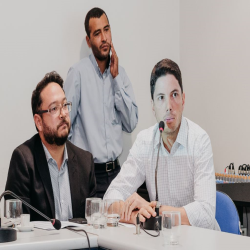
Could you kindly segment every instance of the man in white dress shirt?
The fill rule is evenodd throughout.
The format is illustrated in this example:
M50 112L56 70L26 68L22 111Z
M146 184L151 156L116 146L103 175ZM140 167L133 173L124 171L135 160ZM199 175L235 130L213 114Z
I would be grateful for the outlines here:
M135 223L135 218L139 210L141 221L156 215L154 208L156 206L155 171L160 135L158 124L161 120L165 123L165 127L162 133L162 139L160 145L157 180L158 186L158 197L161 204L160 211L180 211L182 224L219 230L219 226L215 219L216 191L214 172L213 156L211 144L209 137L203 129L182 115L185 103L185 94L183 91L181 72L177 64L169 59L164 59L156 64L151 74L150 84L151 88L152 108L158 123L148 129L144 130L139 133L126 161L123 165L121 171L111 184L106 193L104 199L112 198L121 199L123 208L122 210L121 219L126 222ZM147 202L135 192L145 180L151 202Z

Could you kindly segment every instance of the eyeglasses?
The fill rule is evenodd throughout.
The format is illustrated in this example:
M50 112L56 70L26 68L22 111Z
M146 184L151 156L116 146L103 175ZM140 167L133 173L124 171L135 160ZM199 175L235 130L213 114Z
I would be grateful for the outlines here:
M64 113L67 114L71 111L72 106L72 102L66 102L68 103L60 104L56 105L51 107L50 109L46 110L41 110L37 111L37 114L47 113L48 112L52 115L59 115L61 113L61 109L63 109Z

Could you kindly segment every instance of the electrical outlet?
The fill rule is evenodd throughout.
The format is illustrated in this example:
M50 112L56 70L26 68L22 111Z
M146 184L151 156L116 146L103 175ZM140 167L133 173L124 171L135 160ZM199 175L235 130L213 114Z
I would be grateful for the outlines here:
M242 228L244 227L241 228L242 234L240 235L244 236L247 236L247 228Z

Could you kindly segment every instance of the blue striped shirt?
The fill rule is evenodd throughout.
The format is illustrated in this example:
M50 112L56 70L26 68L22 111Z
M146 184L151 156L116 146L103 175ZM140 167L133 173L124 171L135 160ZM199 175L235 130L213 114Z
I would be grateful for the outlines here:
M48 150L45 146L46 145L42 144L44 149L49 169L51 180L53 190L55 209L55 218L60 220L62 221L66 221L69 219L73 218L72 207L71 196L69 179L68 166L68 156L67 152L66 143L65 145L63 162L59 170L56 162L52 157Z

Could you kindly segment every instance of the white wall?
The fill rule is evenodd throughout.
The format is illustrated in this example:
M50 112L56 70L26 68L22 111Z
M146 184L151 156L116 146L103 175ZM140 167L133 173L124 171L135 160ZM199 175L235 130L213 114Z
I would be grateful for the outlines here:
M250 122L250 115L249 113L250 101L249 95L250 91L249 76L250 68L250 17L249 13L250 7L250 2L246 0L219 0L200 1L198 0L190 0L186 1L180 1L180 57L186 100L185 115L197 123L207 131L211 139L214 153L215 171L220 172L233 161L237 167L244 163L250 163L250 132L249 128Z
M102 0L98 1L56 0L42 1L24 0L20 1L6 0L1 0L0 5L0 90L1 96L0 100L1 114L0 129L1 133L0 154L1 158L0 171L0 194L4 190L9 163L13 149L35 134L36 132L33 121L31 107L31 95L36 85L46 73L55 70L65 79L70 66L89 53L85 40L84 20L87 12L93 7L99 6L105 10L109 18L111 26L114 46L119 57L120 64L125 68L132 82L139 110L139 122L134 132L130 135L125 135L125 146L121 159L122 163L127 156L129 150L139 131L156 123L151 111L149 81L151 70L156 63L163 58L168 57L179 63L179 1L174 0L156 1L135 0L131 1Z

